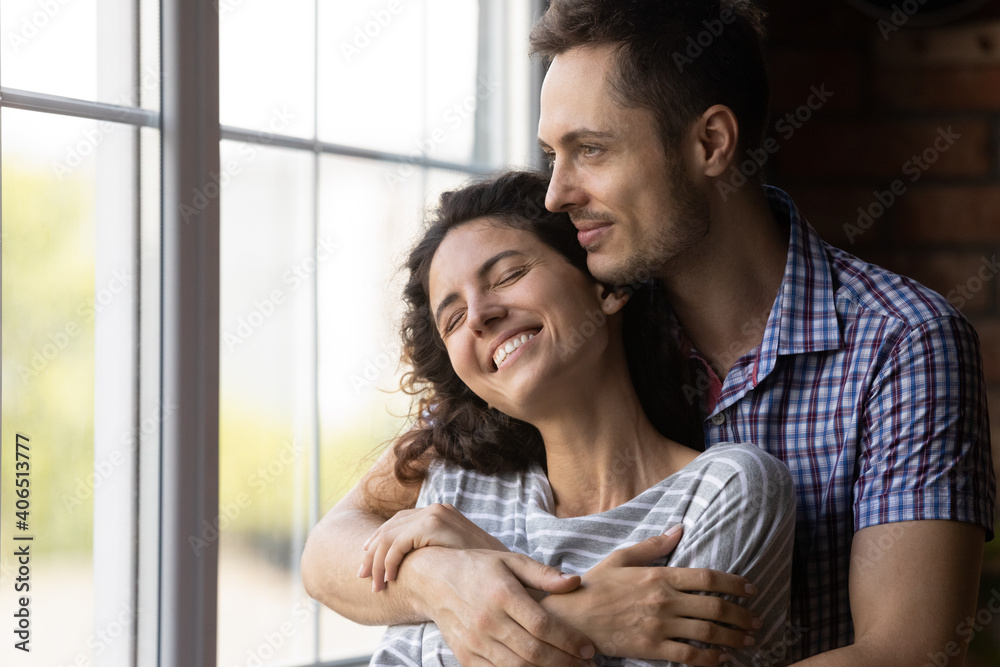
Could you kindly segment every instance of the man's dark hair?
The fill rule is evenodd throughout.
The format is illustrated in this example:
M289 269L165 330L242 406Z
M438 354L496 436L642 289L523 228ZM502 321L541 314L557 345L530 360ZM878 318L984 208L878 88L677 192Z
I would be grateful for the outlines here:
M734 111L740 125L740 150L758 149L763 142L768 115L769 88L763 54L765 12L751 0L552 0L549 9L535 24L530 37L532 55L540 56L548 63L558 55L577 47L613 45L616 58L608 84L615 101L625 107L650 109L658 124L664 149L671 155L691 122L714 104L724 104Z

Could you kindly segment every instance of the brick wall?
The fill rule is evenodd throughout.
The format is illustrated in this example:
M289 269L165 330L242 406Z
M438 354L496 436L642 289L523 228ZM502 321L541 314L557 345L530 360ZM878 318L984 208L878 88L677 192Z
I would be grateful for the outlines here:
M989 395L995 463L1000 477L1000 226L1000 3L994 3L958 23L921 29L883 24L842 0L770 0L769 65L772 77L773 129L784 118L783 132L772 132L781 146L769 165L769 181L787 190L826 240L865 259L911 277L949 298L971 321L980 335ZM824 87L830 98L820 106L817 98L809 95Z

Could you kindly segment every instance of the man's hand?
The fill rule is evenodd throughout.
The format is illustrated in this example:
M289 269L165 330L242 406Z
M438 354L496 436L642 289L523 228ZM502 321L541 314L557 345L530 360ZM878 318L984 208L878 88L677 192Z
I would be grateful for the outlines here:
M372 592L384 590L386 583L395 581L399 566L406 554L417 549L432 546L466 549L481 549L509 551L499 540L483 530L450 504L435 503L425 507L400 511L376 530L362 546L365 551L358 574L360 578L372 577Z
M493 550L469 550L438 547L427 547L413 552L401 563L400 581L407 580L419 605L418 610L437 624L446 642L462 665L497 665L575 666L594 655L594 645L581 633L546 612L525 588L555 593L568 593L580 586L580 577L565 575L524 555Z
M541 603L544 608L589 636L603 655L668 660L691 665L717 665L730 657L719 649L703 649L678 641L683 639L736 648L752 644L750 632L760 627L760 622L744 607L717 597L693 593L697 591L746 597L756 591L744 577L711 570L647 566L670 553L680 541L681 529L614 552L585 574L580 588L568 594L550 595Z

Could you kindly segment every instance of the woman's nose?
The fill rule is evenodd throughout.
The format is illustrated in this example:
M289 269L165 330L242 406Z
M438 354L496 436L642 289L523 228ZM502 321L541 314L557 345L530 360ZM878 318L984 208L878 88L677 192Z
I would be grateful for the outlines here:
M482 295L469 302L467 314L467 326L477 333L481 333L504 318L507 312L504 305L492 295Z

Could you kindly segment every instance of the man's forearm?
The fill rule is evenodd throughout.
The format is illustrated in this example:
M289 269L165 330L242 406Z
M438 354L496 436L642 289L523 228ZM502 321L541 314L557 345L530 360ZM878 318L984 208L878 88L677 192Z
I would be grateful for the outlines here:
M819 654L795 663L789 667L908 667L930 663L929 655L930 651L915 650L905 646L880 646L874 643L869 645L856 643L852 645ZM948 658L947 667L962 667L964 663L964 650L961 655Z
M313 530L303 552L302 563L303 581L310 596L346 618L362 624L375 625L421 622L429 619L423 614L413 592L407 586L406 559L397 580L376 595L371 591L371 578L361 579L356 576L362 561L362 547L367 538L383 523L380 517L353 509L346 509L341 512L328 514Z

